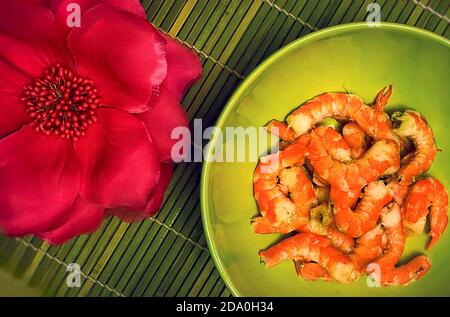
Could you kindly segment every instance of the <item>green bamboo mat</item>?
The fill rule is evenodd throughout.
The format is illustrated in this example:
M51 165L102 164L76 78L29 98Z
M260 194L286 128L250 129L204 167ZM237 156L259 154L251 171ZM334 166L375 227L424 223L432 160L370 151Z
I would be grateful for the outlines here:
M90 236L83 236L62 246L51 247L35 238L11 239L0 237L0 266L12 273L23 282L48 296L230 296L215 267L208 251L201 223L199 199L199 184L201 165L193 163L177 166L161 212L154 218L138 224L121 223L118 219L108 219L99 231ZM142 0L143 5L147 11L149 20L166 33L189 46L199 54L203 62L204 72L203 80L189 90L183 102L190 119L202 118L205 127L213 125L225 104L242 80L265 59L280 48L293 41L312 32L329 26L356 21L365 21L367 4L375 1L358 0ZM382 21L395 22L416 26L450 38L450 0L379 0ZM68 263L79 263L82 271L82 288L68 288L65 282ZM0 278L0 289L5 286Z

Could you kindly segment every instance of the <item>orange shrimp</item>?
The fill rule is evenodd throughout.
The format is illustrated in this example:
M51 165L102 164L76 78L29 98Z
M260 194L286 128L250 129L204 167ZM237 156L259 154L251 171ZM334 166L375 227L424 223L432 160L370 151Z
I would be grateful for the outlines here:
M333 187L335 187L344 192L354 191L359 193L363 188L383 175L394 172L399 168L400 158L398 145L395 141L382 140L375 143L364 155L361 159L347 163L343 163L335 160L331 156L324 145L323 139L329 128L325 127L319 127L311 132L311 139L308 154L308 158L316 173Z
M380 266L383 271L391 268L395 266L399 260L404 250L405 245L406 241L406 237L403 226L402 217L402 210L397 204L393 203L383 209L381 219L382 224L385 229L387 238L387 246L385 251L383 255L374 262Z
M415 178L429 170L436 156L438 150L436 146L433 132L426 120L422 115L414 111L406 111L402 114L398 113L393 114L392 119L396 124L400 123L399 127L395 129L395 133L404 138L408 138L413 141L415 148L415 152L413 157L407 161L405 165L401 167L398 173L398 177L399 181L402 186L408 186L414 183Z
M394 202L400 206L403 206L408 195L410 190L410 186L402 186L399 182L395 181L393 181L388 183L387 187L391 190L393 194Z
M354 246L354 240L349 236L336 229L332 223L333 218L327 202L317 206L318 200L314 199L315 193L309 180L301 167L294 167L282 171L279 176L282 184L285 184L292 200L296 207L296 213L287 221L279 223L275 223L268 217L263 217L255 218L252 224L255 232L260 234L279 233L288 233L294 231L298 231L312 233L328 237L333 243L337 247L345 252L350 252Z
M401 184L399 181L394 181L395 177L393 175L389 180L388 187L393 193L394 200L399 206L403 206L410 191L410 185ZM409 153L401 159L400 165L400 169L401 168L408 164L413 158L414 157L413 153Z
M286 143L291 143L295 142L296 138L295 132L290 128L288 126L286 123L275 120L273 120L266 126L266 130L270 133L278 137L283 141L288 142Z
M302 277L305 281L318 281L316 280L332 281L333 279L329 273L321 266L318 264L313 262L309 262L305 263L301 261L294 261L296 270L298 276Z
M263 231L268 224L284 233L292 231L290 228L299 225L291 223L298 220L306 211L297 208L297 207L287 195L289 193L287 187L279 182L279 178L282 171L288 168L296 166L301 166L304 162L305 155L309 141L309 137L299 137L292 145L277 154L271 155L261 158L260 162L254 173L254 195L262 216L254 219L253 226L256 232ZM310 185L310 197L303 197L303 202L306 203L307 199L315 200L315 194L309 181L304 173L297 176L303 178L305 186ZM300 172L300 170L295 171Z
M396 267L397 263L402 255L406 241L406 235L404 231L401 207L394 203L384 208L382 215L382 224L385 228L387 239L387 244L383 254L367 267L367 272L370 276L375 278L381 286L398 285L405 285L422 277L428 271L431 266L430 262L426 256L420 256L408 263L400 267Z
M344 126L342 133L344 139L351 149L351 158L354 160L361 158L367 150L369 146L369 142L368 137L362 128L355 123L351 122Z
M309 233L301 233L286 239L266 250L260 252L260 257L267 267L272 267L286 260L302 261L311 262L316 262L328 272L332 278L341 283L350 283L359 279L360 275L351 259L345 254L334 246L328 238Z
M330 127L323 126L317 129L321 132L321 140L324 147L328 154L335 160L339 162L348 162L352 161L351 152L351 148L346 142L343 137L339 132L334 129Z
M339 230L352 237L358 238L375 227L380 217L382 208L392 201L392 193L381 180L377 182L373 182L368 185L361 200L354 211L351 206L340 204L335 204L333 211L334 215L334 219ZM336 192L332 190L331 198L334 202L333 197Z
M439 181L434 178L429 177L421 180L414 184L406 201L405 207L404 224L407 230L413 234L419 234L423 232L428 214L430 215L430 227L431 229L429 234L431 238L427 248L431 248L437 241L446 228L448 223L448 216L447 212L448 208L448 194L444 187Z
M349 256L356 265L358 269L362 272L366 270L366 266L372 261L382 255L384 247L386 243L386 237L383 229L381 225L377 225L376 227L366 233L357 240L356 245L353 251Z
M424 255L416 257L408 263L393 270L382 272L382 276L381 283L384 286L400 286L407 285L412 282L418 280L422 277L428 272L431 267L431 264L428 257Z
M273 205L273 213L263 211L260 206L262 217L255 218L252 223L255 233L263 234L276 233L289 233L303 226L308 222L310 209L317 205L317 200L316 195L310 180L306 175L302 167L298 166L284 169L277 175L280 181L280 186L286 189L281 199L289 201L289 214L283 217L278 215L283 215L283 205ZM279 197L275 197L273 201L278 202ZM274 218L273 214L279 214ZM285 195L288 194L289 198Z
M345 93L325 93L307 102L287 117L288 124L295 132L297 136L302 135L314 128L320 122L327 118L331 117L343 119L348 119L358 124L364 131L367 135L377 141L382 139L393 140L398 140L392 130L392 125L390 119L383 110L392 92L392 87L390 87L387 95L384 88L380 93L374 108L368 106L357 96Z

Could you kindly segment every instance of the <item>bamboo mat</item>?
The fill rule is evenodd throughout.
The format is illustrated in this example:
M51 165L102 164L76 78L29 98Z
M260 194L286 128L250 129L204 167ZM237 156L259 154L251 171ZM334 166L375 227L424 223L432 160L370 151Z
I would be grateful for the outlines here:
M177 166L162 209L158 216L138 224L125 224L114 218L106 221L100 230L90 236L83 236L62 246L51 247L35 238L11 239L0 237L0 266L45 296L231 296L215 268L206 245L201 223L199 196L200 164L191 163ZM204 128L214 124L226 102L244 78L266 58L283 46L307 34L329 26L355 21L365 21L367 4L375 1L359 0L142 0L143 5L147 11L149 20L166 33L189 46L199 54L203 62L204 72L203 80L188 91L183 103L190 119L202 117ZM379 0L382 21L395 22L416 26L450 38L450 0ZM82 267L82 288L68 288L65 282L68 264L76 262Z

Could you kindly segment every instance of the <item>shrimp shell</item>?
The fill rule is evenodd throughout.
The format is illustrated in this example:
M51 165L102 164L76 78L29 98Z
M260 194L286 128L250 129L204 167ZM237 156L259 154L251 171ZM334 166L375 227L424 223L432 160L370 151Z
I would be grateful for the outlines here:
M380 107L373 108L366 105L359 96L345 93L325 93L307 102L291 114L287 119L288 124L295 132L297 136L302 135L314 128L315 125L327 118L332 117L343 119L348 119L355 122L363 129L366 134L376 140L388 139L389 140L397 140L397 137L393 134L391 121L384 111L379 109Z
M407 230L413 234L419 234L424 231L425 222L428 215L430 216L430 225L431 229L429 234L431 239L427 247L429 250L437 241L446 228L448 223L448 216L447 212L448 208L448 194L443 185L438 180L430 177L421 180L414 184L405 204L405 215L404 224Z
M284 240L278 244L264 251L260 251L260 257L267 267L272 267L286 260L316 262L328 272L332 278L341 283L350 283L359 279L360 275L351 259L344 253L335 247L328 238L309 233L301 233Z
M420 113L407 110L403 114L397 113L394 114L392 119L396 122L400 122L400 126L393 131L401 137L411 139L415 146L416 150L412 158L407 161L405 165L401 167L398 173L399 182L403 186L408 186L414 183L415 178L429 170L437 154L438 149L437 149L433 132L426 120Z
M382 286L399 285L406 285L413 281L420 279L430 269L431 264L426 256L419 256L403 266L395 267L403 252L406 241L406 235L403 228L402 209L394 203L383 210L382 219L382 223L385 228L387 237L387 244L383 255L377 259L367 267L367 272L370 276L374 276ZM375 268L379 268L379 272L376 272Z

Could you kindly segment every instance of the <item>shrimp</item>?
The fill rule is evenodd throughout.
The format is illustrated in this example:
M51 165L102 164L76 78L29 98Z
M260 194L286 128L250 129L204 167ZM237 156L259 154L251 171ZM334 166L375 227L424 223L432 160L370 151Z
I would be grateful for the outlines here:
M263 217L255 218L252 225L256 233L288 233L293 231L304 224L308 221L310 209L317 204L315 192L310 181L302 167L298 166L292 166L294 167L282 169L275 178L271 178L273 187L269 186L269 190L264 191L260 190L260 180L255 185L255 195L259 205ZM277 185L277 176L280 181ZM289 199L286 194L289 194Z
M305 263L301 261L294 261L296 270L298 276L302 277L304 280L309 281L318 281L316 280L332 281L333 279L331 276L323 267L316 263L312 262Z
M266 217L255 218L252 224L255 232L260 234L279 233L288 233L294 231L298 231L312 233L328 237L333 243L337 247L345 252L350 252L354 246L354 241L350 236L346 235L335 228L333 224L333 217L327 202L317 206L317 198L314 200L315 193L309 180L301 167L292 167L294 168L283 170L280 174L281 182L287 186L291 198L297 209L295 216L292 216L288 222L275 224Z
M381 225L377 225L376 227L366 233L357 240L356 246L351 254L349 255L352 260L360 271L362 272L366 270L366 266L372 261L382 255L384 247L387 242L385 233Z
M303 165L309 137L300 137L290 146L277 154L272 155L261 158L260 162L254 173L254 195L262 216L254 219L253 226L256 232L263 232L268 225L278 229L280 233L286 233L290 232L292 227L299 226L294 222L302 220L301 216L308 212L300 208L288 197L289 191L288 187L279 181L280 175L289 173L283 171L292 167ZM302 184L305 186L307 192L298 194L303 196L299 197L304 204L315 202L315 194L309 180L305 174L299 169L292 170L297 173L298 178L295 186L291 186L292 191L297 190L297 185Z
M328 238L309 233L301 233L286 239L266 250L260 252L260 256L265 265L270 268L286 260L302 261L311 262L316 262L328 272L332 278L341 283L350 283L359 279L360 275L351 259L345 254L334 246Z
M355 95L344 93L325 93L307 102L287 117L287 124L294 130L297 136L302 135L314 128L320 122L326 118L333 117L343 119L348 119L358 124L364 131L367 135L377 141L382 139L391 140L398 140L392 130L392 125L390 119L383 110L392 92L391 86L387 95L384 88L380 93L374 108L366 105L360 98Z
M403 184L398 181L396 181L394 176L393 176L389 178L388 188L393 191L394 200L399 206L403 206L410 191L410 185ZM402 158L400 164L400 168L401 168L408 164L414 157L414 153L409 153Z
M318 205L320 205L324 203L328 203L330 199L330 187L326 186L317 186L315 187L314 188L315 194L318 201Z
M396 267L397 263L402 255L406 241L406 235L403 228L402 209L394 203L383 209L382 218L382 224L385 228L387 239L387 244L383 254L372 263L367 266L367 272L370 276L375 278L379 284L383 286L396 285L406 285L411 282L420 278L430 269L431 265L426 256L420 256L408 263L400 267Z
M339 132L334 129L330 127L323 126L324 130L324 134L322 138L323 143L326 149L329 153L333 159L342 162L348 162L352 160L351 153L352 149L346 141ZM269 123L266 128L269 132L279 137L283 141L288 143L292 143L296 140L295 136L295 132L291 129L284 123L274 120Z
M362 199L357 206L355 210L352 210L350 206L335 204L333 211L334 215L334 219L338 228L343 232L352 237L356 238L361 236L375 227L380 217L382 208L392 201L392 192L386 187L382 181L370 183L366 189ZM334 191L332 191L331 199L333 200Z
M401 137L411 139L414 144L415 148L414 156L407 161L405 165L401 167L398 173L398 180L402 186L408 186L414 183L415 178L429 170L438 152L433 132L426 120L422 115L414 111L405 111L403 114L399 113L393 113L392 120L399 125L399 127L393 131Z
M448 216L447 212L448 206L448 194L444 187L439 181L434 178L429 177L421 180L414 184L406 201L405 207L404 224L407 230L413 234L419 234L424 231L424 228L427 216L430 215L430 227L431 229L429 234L431 238L427 248L431 248L437 241L446 228L448 223Z
M288 126L286 123L275 120L273 120L266 126L266 130L270 133L278 137L283 141L290 144L295 142L296 138L295 132L290 128Z
M393 203L384 208L382 212L381 221L382 224L385 229L388 242L384 254L380 257L374 262L380 266L382 270L390 269L396 265L400 258L404 250L405 245L406 241L406 237L403 226L402 217L402 210L397 204Z
M359 193L363 188L383 175L390 173L394 173L399 168L400 162L398 143L387 140L382 140L375 143L364 155L361 159L346 163L339 162L332 158L324 145L323 139L329 128L325 127L319 127L312 131L308 154L308 158L315 171L319 176L333 187L335 187L344 192L354 191Z
M422 277L428 272L431 267L431 264L428 257L424 255L420 255L422 256L418 256L408 263L393 270L389 270L382 273L380 282L384 286L398 286L407 285L413 281L419 280Z
M390 183L386 186L392 191L393 194L394 202L400 206L403 206L408 195L410 190L410 186L402 186L399 182L395 181L391 182L388 182Z
M351 153L351 149L344 139L341 134L334 129L330 127L324 126L320 127L321 135L321 140L325 149L333 159L339 162L348 162L352 161Z
M355 160L361 158L367 150L369 146L369 141L367 136L365 132L356 123L350 122L344 126L342 133L344 139L351 149L351 158Z

